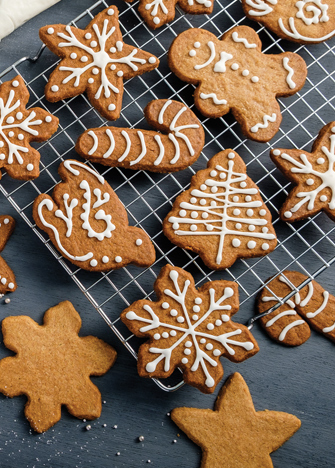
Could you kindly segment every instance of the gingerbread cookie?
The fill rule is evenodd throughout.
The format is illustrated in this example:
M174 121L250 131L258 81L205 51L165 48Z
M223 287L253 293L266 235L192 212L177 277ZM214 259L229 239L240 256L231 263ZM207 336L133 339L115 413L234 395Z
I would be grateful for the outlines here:
M243 161L237 153L228 149L217 154L208 162L207 169L199 171L191 180L191 187L176 198L171 211L166 217L163 223L163 231L170 241L179 246L193 251L199 254L206 265L213 269L222 269L230 267L238 258L246 258L266 255L274 249L277 242L275 232L271 222L272 217L261 198L258 187L246 174L246 167Z
M240 373L234 373L223 386L217 398L214 410L182 407L174 409L171 413L171 418L177 425L193 442L201 447L203 453L201 468L220 468L224 467L235 468L273 468L270 454L286 442L301 427L301 421L296 417L287 413L267 410L263 411L256 411L247 385Z
M284 304L269 314L259 319L260 322L269 336L279 343L291 346L297 346L303 344L310 336L310 329L308 324L317 331L321 333L330 340L335 341L335 297L330 294L326 291L315 281L311 281ZM284 271L282 274L276 277L262 290L258 299L257 305L259 313L264 313L278 303L278 299L283 299L297 287L309 278L300 272L290 271Z
M239 26L230 30L219 40L211 33L203 29L189 29L179 35L173 42L169 51L169 65L172 71L182 80L197 86L194 96L196 106L206 117L215 118L221 117L231 111L241 126L242 130L246 137L256 141L263 142L269 141L278 131L282 119L280 107L275 97L291 96L301 89L305 82L307 71L305 61L298 55L290 52L274 55L264 54L260 51L262 45L258 35L253 29L245 26Z
M197 290L192 276L183 269L166 265L161 271L154 285L158 301L141 300L134 303L121 313L121 319L136 336L149 338L148 342L140 346L138 357L138 369L140 376L163 378L169 377L178 366L183 372L185 382L200 389L203 393L212 393L223 375L223 369L219 359L221 355L233 362L241 362L257 353L259 349L257 343L246 326L231 322L231 316L237 312L239 307L238 288L237 283L226 281L210 281Z
M54 190L52 197L46 194L42 194L37 197L33 206L33 216L37 226L48 234L52 242L62 255L77 266L90 271L107 271L120 268L130 263L143 267L151 265L155 259L155 250L147 234L140 228L128 226L128 220L126 211L116 194L100 174L86 165L75 160L68 160L59 165L59 174L64 182L57 185Z
M0 255L0 296L2 296L7 292L11 292L16 290L17 286L14 273L2 257ZM15 220L11 216L3 215L0 218L0 253L3 250L9 238L13 232L15 227Z
M55 102L82 94L85 90L92 105L108 120L114 120L118 118L121 111L123 91L123 81L152 70L158 67L160 61L151 54L124 43L122 37L118 20L118 11L115 6L111 6L98 14L84 30L67 25L58 24L46 26L40 29L40 38L46 44L48 48L62 59L60 63L51 75L45 89L46 98L51 102Z
M90 380L90 376L102 376L115 364L116 352L110 345L95 337L91 336L79 337L78 334L81 327L81 318L69 301L64 301L48 310L44 315L43 326L39 325L28 316L18 316L5 318L2 323L2 328L4 343L6 347L17 354L13 357L6 357L0 361L0 391L8 397L18 396L23 394L27 396L28 401L25 407L25 415L33 429L40 433L46 431L61 419L61 406L65 405L71 414L80 419L95 419L101 415L101 395L98 389Z
M12 178L20 180L30 180L39 177L39 167L40 153L29 144L33 141L41 142L47 140L56 132L59 120L51 114L41 108L37 107L27 110L26 108L29 98L29 92L22 78L18 74L15 78L0 85L0 169L3 167Z
M200 154L205 142L205 135L201 124L192 111L180 102L169 100L155 100L148 104L144 111L146 120L155 128L166 133L166 135L153 131L113 127L94 128L86 131L79 138L76 145L76 151L83 157L91 161L112 167L123 167L138 170L147 170L161 173L178 171L184 169L194 163Z
M288 222L292 222L302 220L317 213L322 210L335 222L335 172L334 168L335 156L335 121L322 128L318 136L313 145L311 154L305 151L294 149L289 150L278 148L271 151L271 157L273 161L289 180L297 185L289 194L285 202L280 211L281 220Z
M322 42L327 40L335 35L335 5L334 1L320 0L287 0L283 1L277 0L241 0L245 13L249 18L262 24L282 38L304 44L309 44Z

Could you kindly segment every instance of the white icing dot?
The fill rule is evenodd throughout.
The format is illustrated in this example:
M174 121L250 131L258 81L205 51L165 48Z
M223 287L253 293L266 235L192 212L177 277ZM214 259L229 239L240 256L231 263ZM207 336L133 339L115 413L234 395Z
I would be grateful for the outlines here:
M202 212L202 217L203 219L207 219L209 216L209 214L205 212L203 214Z
M76 59L77 58L77 54L74 52L70 54L70 58L72 59Z
M198 305L194 305L196 306L193 306L193 311L196 313L200 312L200 307Z
M192 347L192 342L190 341L186 341L185 346L188 347Z
M50 123L52 121L52 117L50 116L46 116L45 118L45 122Z
M251 232L255 231L255 229L256 229L254 225L249 225L248 230Z
M9 289L13 289L15 285L13 284L15 283L9 283L8 286Z
M214 325L211 323L210 322L207 326L208 331L209 330L213 330L214 329Z
M196 51L192 49L192 50L189 51L189 56L194 57L196 55Z
M240 223L237 223L235 226L236 229L239 230L243 227L242 226Z
M148 61L151 65L152 64L156 62L156 57L153 57L153 56L149 58Z
M16 115L16 117L19 121L20 120L24 117L23 116L22 112L18 112Z
M6 226L9 222L9 219L7 218L5 219L4 220L4 224L6 224Z
M260 217L261 216L265 216L266 214L266 210L265 209L261 209L259 212Z
M8 134L9 137L13 137L14 136L14 132L12 131L11 130Z
M194 232L195 231L197 231L197 226L193 224L190 226L190 230Z
M234 209L233 212L234 216L239 216L241 212L238 208Z
M86 56L82 56L80 60L80 61L84 63L88 61L88 57Z
M255 76L254 75L251 79L251 80L253 83L257 83L259 81L259 77Z
M185 357L184 358L183 357L181 361L183 364L187 364L188 363L188 359Z
M173 223L172 228L175 230L179 229L179 227L180 227L178 223Z
M7 280L7 279L3 277L1 280L2 285L3 284L6 284Z
M198 320L198 315L193 315L192 318L194 321Z
M122 77L123 75L123 71L119 70L117 73L117 76Z
M205 203L207 203L205 199L201 199L199 203L201 204L199 205L203 205L203 206L207 204Z
M222 321L218 319L218 320L215 321L215 325L217 326L221 326L222 325Z
M234 196L233 199L234 202L238 202L239 201L239 197L238 196Z
M227 322L231 319L230 318L228 315L224 314L223 315L222 313L221 318L223 322Z
M170 314L172 316L177 316L178 314L177 310L173 309L171 309Z
M114 10L115 9L112 8L108 9L107 13L110 17L111 16L114 14Z
M247 243L247 247L250 249L254 249L256 246L256 242L254 241L250 241Z
M267 243L263 243L262 246L263 251L264 250L268 250L269 248L269 244Z
M103 256L102 258L102 262L106 264L107 263L109 262L109 257L107 256Z
M235 158L235 154L232 152L231 151L228 155L229 160L230 159L234 159Z
M232 243L233 247L239 247L241 243L239 239L236 238L232 240Z
M325 161L325 159L323 158L318 158L317 161L318 164L323 164Z
M15 80L12 82L12 86L14 87L18 87L19 85L19 81Z
M115 53L116 52L116 48L115 47L111 47L110 50L111 53ZM117 68L115 67L115 65L113 69Z
M202 338L201 337L200 342L201 344L205 344L206 343L206 339Z
M138 246L141 246L143 242L142 239L137 239L135 243L137 247Z
M321 194L320 199L322 202L326 202L327 200L328 199L326 195L322 195Z
M247 186L246 182L241 182L240 185L241 188L245 188Z
M89 32L85 34L85 39L87 39L88 40L92 38L91 32L90 34Z
M26 167L27 170L29 171L33 171L34 167L33 164L29 163Z
M163 309L168 309L169 307L169 303L165 302L163 302L161 306Z
M176 334L177 334L175 330L171 330L170 332L170 336L176 336Z
M245 198L246 203L247 202L250 202L252 200L251 196L247 195Z
M213 349L213 345L211 343L207 343L209 344L206 344L206 349L208 350L212 350Z
M184 321L184 317L180 317L182 316L178 317L177 316L177 320L179 323L183 323Z
M19 134L18 137L19 140L23 140L24 139L24 135L23 134Z
M237 63L233 63L231 66L231 69L235 71L239 69L239 65Z
M195 42L193 46L195 47L193 48L200 48L201 45L200 42Z
M246 213L248 217L252 217L254 212L253 211L252 209L248 209Z
M180 210L179 213L180 217L185 217L187 213L185 210Z
M286 211L284 214L285 217L287 218L291 218L292 217L292 213L290 211Z
M310 186L314 184L314 180L310 178L308 180L307 178L306 184Z
M9 116L11 117L8 117L6 121L8 124L12 124L14 121L15 120L13 116Z
M92 41L90 44L91 47L94 48L97 46L97 42L96 41Z
M121 263L122 261L122 257L120 256L116 256L115 259L116 264L117 263Z
M198 217L198 213L196 211L192 211L191 213L191 217L194 219L196 219Z
M170 335L166 332L163 332L162 335L163 338L168 338L169 336Z
M184 352L185 355L190 355L191 354L191 350L189 349L185 349Z
M201 184L200 187L201 190L204 191L208 188L207 187L205 184Z
M0 154L0 160L5 160L5 154Z
M331 131L334 133L335 133L335 127L332 127Z
M206 225L206 229L209 231L211 231L215 228L211 225Z
M92 73L95 75L99 74L99 69L97 68L93 68Z
M51 28L51 27L47 29L47 33L49 34L53 34L54 32L54 28Z
M190 203L195 204L197 201L197 199L193 197L190 199Z
M155 24L159 24L160 23L160 19L158 17L154 17L153 21Z
M216 201L211 201L210 206L212 207L216 207L217 204Z
M220 350L216 349L213 351L213 355L216 356L220 356L221 353Z
M116 106L114 104L110 104L108 107L108 110L111 111L115 110Z
M4 142L2 141L0 141L0 147L3 147L4 146Z
M196 300L194 302L199 305L200 304L202 303L202 299L198 297L194 299Z
M220 176L218 176L222 179L225 179L226 178L226 174L224 173L220 173Z
M92 77L88 79L88 83L91 84L95 83L94 82L94 77L93 79Z
M210 0L206 0L204 3L205 7L208 8L212 5L212 2Z
M93 267L97 266L98 263L97 260L93 259L90 261L90 265Z
M51 91L56 92L60 89L59 88L57 85L53 85L51 88Z
M213 170L210 172L210 176L212 177L216 177L217 175L217 171Z
M244 77L248 76L250 72L248 71L250 70L245 69L247 70L243 70L242 74Z
M279 156L281 154L280 150L276 149L274 151L273 149L273 153L275 156Z
M155 340L159 340L161 336L160 335L159 333L155 333L153 337Z

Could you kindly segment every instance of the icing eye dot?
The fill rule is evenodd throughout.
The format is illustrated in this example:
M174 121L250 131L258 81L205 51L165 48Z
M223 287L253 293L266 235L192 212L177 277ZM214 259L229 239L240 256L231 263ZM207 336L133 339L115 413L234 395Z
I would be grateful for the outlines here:
M19 140L23 140L24 139L24 135L23 134L19 134L18 137Z
M115 53L116 52L116 48L115 47L111 47L110 50L111 53Z
M153 337L155 340L159 340L161 336L160 335L159 333L155 333Z
M198 320L198 315L193 315L192 318L194 321Z
M206 349L208 350L212 350L213 349L213 345L211 343L207 343L209 344L206 344Z
M216 349L213 351L213 355L216 356L220 356L221 353L220 350Z
M5 160L5 154L0 154L0 160Z
M268 228L267 227L263 227L262 230L263 233L267 233L268 232Z
M196 51L192 49L192 50L189 51L189 56L194 57L196 55Z
M253 211L252 209L248 209L246 213L248 217L252 217L254 212Z
M240 185L241 188L245 188L247 186L246 182L241 182Z
M232 243L233 247L239 247L241 243L239 239L236 238L232 240Z
M202 212L202 217L203 219L207 219L209 215L207 214L209 213L204 212L203 214Z
M255 76L254 75L251 79L252 82L255 83L259 82L259 77Z
M251 232L255 231L255 226L253 225L249 225L248 230Z
M200 298L196 298L194 302L199 305L200 304L202 303L202 299Z
M153 21L155 24L159 24L160 23L160 19L158 17L154 17Z
M169 303L165 302L163 302L161 306L163 309L168 309L169 307Z
M318 158L317 161L318 164L323 164L325 161L325 159L323 158Z
M8 117L6 121L8 124L12 124L14 121L15 120L14 117L10 116L11 117Z
M93 68L92 72L95 76L96 75L99 73L99 69L97 68Z
M193 219L197 218L198 217L198 213L196 211L192 211L191 216Z
M76 59L77 58L77 54L74 52L70 54L70 58L72 59Z
M322 195L321 194L320 199L322 202L326 202L327 200L328 199L326 195Z
M263 243L262 246L263 251L264 250L268 250L269 248L269 244L267 243Z
M92 36L91 33L86 33L85 35L85 39L89 40L89 38L90 40Z
M185 355L190 355L191 354L191 350L189 349L185 349L184 352Z
M201 45L200 42L195 42L193 46L195 48L200 48Z
M254 241L250 241L247 243L247 247L250 249L254 249L256 246L256 242Z
M236 208L236 209L233 210L234 217L235 216L239 216L241 212L240 210Z
M90 265L93 267L97 266L98 263L97 260L94 259L90 261Z
M252 200L251 195L250 197L249 195L245 197L245 201L248 202L250 202Z
M234 159L235 158L235 154L232 152L231 151L228 155L229 160L230 159Z
M221 326L222 325L222 321L218 319L218 320L215 321L215 325L217 326Z
M199 203L201 204L199 205L206 205L206 200L205 199L201 199Z
M45 118L45 122L50 123L52 121L52 117L50 116L46 116Z
M114 14L114 9L110 8L111 9L108 9L107 13L110 17L111 16Z
M197 201L197 199L193 197L190 199L190 203L195 204Z
M27 170L29 171L33 171L34 167L33 164L28 164L26 167Z
M266 210L265 209L261 209L259 212L260 217L261 216L265 216L266 214Z
M51 88L51 91L56 92L60 89L59 88L57 85L53 85Z
M196 306L193 306L193 311L196 313L200 312L200 307L198 305L194 305Z
M214 329L214 325L211 323L210 322L207 326L208 331L209 330L213 330Z
M250 72L248 71L250 70L245 69L247 70L243 70L242 74L244 77L248 76Z
M211 177L216 177L217 175L217 171L213 170L210 172Z
M235 226L236 229L239 230L243 227L242 226L240 223L237 223Z
M16 117L19 121L20 120L24 117L23 116L22 112L18 112L16 115Z
M172 316L177 316L178 314L178 313L175 309L171 309L170 314Z
M97 42L96 41L92 41L90 44L91 47L93 48L97 46Z
M275 156L279 156L281 154L280 150L276 149L274 151L273 149L273 153Z
M137 247L138 246L141 246L143 242L142 239L137 239L135 243Z
M89 84L93 84L94 83L94 79L93 78L89 78L88 81Z
M181 361L183 364L187 364L188 363L188 359L184 357L184 359L183 357Z
M185 210L180 210L179 213L180 217L185 217L187 213Z
M195 231L197 231L197 226L193 224L190 226L190 230L194 232Z
M310 186L314 184L314 180L310 178L311 179L307 179L306 184Z
M82 56L80 60L80 61L84 63L88 61L88 57L86 56Z
M185 346L186 347L192 347L192 342L190 341L186 341Z
M8 134L9 137L13 137L14 136L14 132L12 131L11 130Z
M185 317L180 317L182 316L178 317L177 318L177 322L182 323L183 323L185 319L183 318Z
M109 262L109 257L107 256L103 256L102 258L102 262L105 264Z
M19 82L16 80L15 79L12 83L13 88L14 87L18 87L19 86Z
M108 110L111 111L115 110L116 106L114 104L110 104L108 107Z
M176 334L177 334L175 330L171 330L170 332L170 336L176 336Z
M47 33L51 35L52 34L54 33L54 29L50 27L50 28L47 29Z
M117 263L121 263L122 261L122 257L118 256L115 257L115 262Z
M205 184L201 184L200 188L203 192L204 191L208 188L207 187Z
M123 75L123 71L119 70L117 73L117 76L122 77Z
M231 69L235 71L239 69L239 65L237 63L233 63L231 66Z

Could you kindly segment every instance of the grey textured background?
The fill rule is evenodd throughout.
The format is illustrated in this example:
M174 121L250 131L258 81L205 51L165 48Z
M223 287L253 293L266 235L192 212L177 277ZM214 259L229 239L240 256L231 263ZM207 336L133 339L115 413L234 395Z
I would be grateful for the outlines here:
M17 221L17 228L2 254L17 276L18 290L10 296L10 305L0 301L0 317L25 314L40 322L46 309L65 299L71 300L83 319L82 335L93 334L113 345L119 353L116 364L108 374L94 380L101 391L104 404L101 418L91 423L92 431L85 431L85 423L72 417L64 409L60 423L43 435L33 434L23 414L24 396L10 400L0 395L0 468L35 467L91 467L136 468L147 464L147 460L151 460L151 465L161 468L192 468L200 465L200 449L178 430L167 415L173 407L190 406L212 409L220 384L213 395L203 395L195 389L185 386L176 393L165 394L152 381L138 378L135 361L109 329L63 269L28 227L5 198L0 195L1 213L12 215ZM335 389L334 374L334 344L314 332L308 342L298 348L290 349L274 344L256 324L253 331L261 350L254 358L238 365L224 361L225 377L236 371L241 372L248 384L257 410L268 409L287 411L302 419L302 426L298 433L272 456L274 467L303 468L334 466L334 443L335 423L334 400ZM39 47L38 28L49 23L68 22L93 3L88 0L75 1L63 0L59 4L29 22L0 43L0 72L24 55L32 55ZM333 267L320 276L319 280L330 292L335 293ZM235 319L243 323L254 314L252 299L241 310ZM335 252L327 244L319 246L321 255L333 256ZM313 225L304 234L310 243L318 237ZM254 277L246 275L244 282L246 289L255 290ZM326 65L330 70L334 70L334 58L331 53ZM309 127L314 136L321 126L319 122ZM331 225L324 214L318 218L323 226ZM11 354L0 344L0 358ZM118 302L110 313L116 316L121 311ZM326 90L332 99L334 93L334 85ZM332 120L332 112L328 111L322 118ZM46 53L45 60L54 60L51 53ZM142 444L137 439L139 435L146 437ZM196 24L196 18L189 16L189 22ZM271 164L264 155L263 164ZM127 7L119 0L116 6ZM306 138L301 137L300 143L305 144ZM318 266L310 264L311 272ZM311 111L306 108L303 118ZM197 167L205 167L202 160ZM126 203L127 193L121 200ZM290 124L288 118L282 125ZM306 259L306 266L313 259ZM274 272L269 270L264 277ZM331 40L327 47L334 45ZM311 74L319 72L312 69Z

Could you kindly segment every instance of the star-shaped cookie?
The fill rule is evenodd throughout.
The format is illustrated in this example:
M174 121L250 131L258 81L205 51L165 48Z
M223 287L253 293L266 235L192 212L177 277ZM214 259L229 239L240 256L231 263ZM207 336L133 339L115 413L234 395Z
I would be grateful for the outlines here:
M335 121L323 127L313 145L311 154L302 150L277 148L271 151L271 157L273 161L289 180L297 185L289 194L280 211L281 220L288 222L298 221L314 215L322 210L335 222Z
M0 297L7 292L13 292L17 287L14 273L2 257L0 255ZM13 232L15 227L15 220L11 216L3 215L0 218L0 253L3 250L9 238Z
M89 99L93 106L108 120L114 120L118 118L121 111L123 91L123 81L152 70L159 65L159 60L151 54L124 43L118 20L118 11L115 6L111 6L98 14L84 30L67 25L58 24L46 26L40 29L40 38L52 52L63 59L51 75L45 89L46 98L52 102L76 96L86 91Z
M172 71L182 80L197 86L194 95L195 104L205 117L216 118L221 117L231 110L234 116L240 124L246 137L259 142L269 141L278 131L282 118L280 108L276 98L280 97L291 96L301 89L305 82L307 70L304 60L298 55L290 52L272 55L260 52L262 45L258 35L254 30L246 26L238 26L228 31L220 40L212 33L203 29L189 29L180 34L173 42L169 51L169 65Z
M183 407L174 409L171 414L172 419L188 436L194 442L201 447L203 454L201 468L272 468L273 466L270 454L283 444L300 428L301 422L297 417L287 413L267 410L256 412L252 400L247 384L239 373L235 373L228 380L221 390L215 404L215 410L190 408Z
M61 406L65 405L70 413L77 418L95 419L101 415L101 395L98 389L90 380L90 376L100 376L106 373L114 363L116 358L116 352L111 346L93 336L78 337L81 326L81 318L69 301L64 301L48 310L44 316L44 324L40 326L28 316L18 316L5 318L2 323L2 328L4 343L6 347L17 354L13 357L6 357L0 361L0 391L8 397L12 397L24 394L28 399L25 409L25 415L34 430L41 433L47 430L61 419Z

